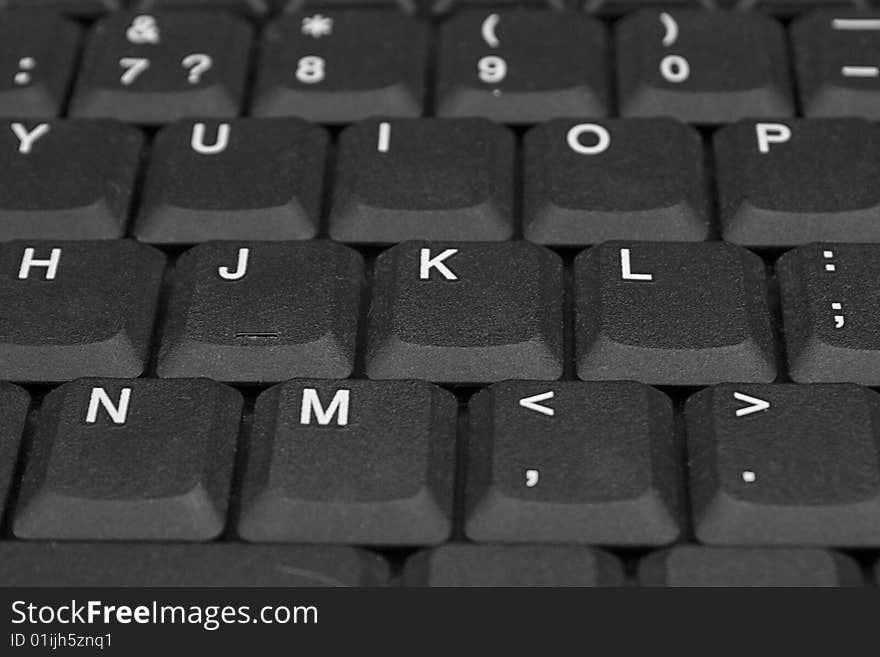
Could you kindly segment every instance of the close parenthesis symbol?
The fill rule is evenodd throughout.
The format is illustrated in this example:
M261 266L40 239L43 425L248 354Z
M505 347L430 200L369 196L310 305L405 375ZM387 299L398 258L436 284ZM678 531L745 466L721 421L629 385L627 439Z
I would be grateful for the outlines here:
M665 33L661 43L665 47L671 46L677 40L679 31L677 23L673 17L668 12L662 12L660 15L660 20L665 29Z
M497 13L493 13L484 20L481 31L484 41L491 47L496 48L500 43L495 33L496 27L499 23L500 17Z

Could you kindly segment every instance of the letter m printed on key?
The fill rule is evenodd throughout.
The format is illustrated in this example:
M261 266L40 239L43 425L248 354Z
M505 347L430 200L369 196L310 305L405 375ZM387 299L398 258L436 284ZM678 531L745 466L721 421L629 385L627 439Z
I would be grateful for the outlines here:
M302 396L300 419L300 424L307 425L312 424L313 416L319 425L324 426L329 425L335 416L337 425L346 426L349 421L350 389L341 389L336 392L326 409L322 403L317 390L313 388L304 388Z

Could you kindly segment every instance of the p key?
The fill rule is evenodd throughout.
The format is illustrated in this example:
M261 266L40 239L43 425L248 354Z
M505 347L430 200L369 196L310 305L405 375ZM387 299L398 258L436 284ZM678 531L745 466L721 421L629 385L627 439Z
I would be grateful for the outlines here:
M765 269L760 258L744 249L720 242L686 243L640 243L606 242L577 256L574 267L576 329L575 342L578 376L583 379L633 379L657 385L703 385L732 380L770 382L776 378L776 353L771 325Z

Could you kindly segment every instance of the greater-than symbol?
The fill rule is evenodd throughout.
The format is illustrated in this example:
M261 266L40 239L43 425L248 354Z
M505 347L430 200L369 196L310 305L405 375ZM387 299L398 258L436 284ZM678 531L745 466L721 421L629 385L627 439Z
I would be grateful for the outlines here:
M540 403L554 398L554 391L549 391L547 392L520 399L518 404L522 407L551 417L555 415L555 410L551 407L540 404Z
M738 392L734 392L733 396L738 401L743 402L750 405L737 409L735 413L736 417L744 417L759 412L767 410L771 407L771 403L765 400Z

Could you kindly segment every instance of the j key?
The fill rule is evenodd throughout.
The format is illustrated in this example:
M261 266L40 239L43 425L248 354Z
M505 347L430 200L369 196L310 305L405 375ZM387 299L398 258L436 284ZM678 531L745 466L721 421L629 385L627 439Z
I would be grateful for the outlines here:
M344 543L380 545L432 545L450 538L457 402L451 394L424 382L331 382L300 380L283 383L263 393L257 400L247 458L238 531L243 539L258 542Z
M880 546L880 401L878 393L852 384L780 385L726 384L699 392L687 402L686 413L695 533L700 542L727 545L824 545L853 547Z
M554 121L536 127L526 135L524 142L524 236L531 241L558 246L580 246L616 239L634 239L664 241L702 241L710 236L708 181L703 164L704 158L701 138L694 129L667 119L633 119L596 123L580 123L569 120Z
M527 9L494 13L490 7L459 12L441 26L437 80L437 115L442 116L482 116L505 123L532 123L565 116L602 117L608 113L608 96L606 66L607 36L602 24L584 14Z
M268 26L263 34L261 56L252 110L253 116L297 116L322 123L345 123L373 116L416 117L422 115L429 35L427 23L409 17L395 9L331 11L318 13L309 11L284 16Z
M682 545L644 557L639 565L639 582L641 586L668 587L836 587L862 585L862 577L858 564L851 558L841 553L819 549L753 548L723 548Z
M615 587L624 585L624 575L621 563L612 554L584 546L517 546L450 544L417 553L408 559L404 569L404 585L416 587Z
M0 379L27 382L58 382L85 376L134 377L144 373L165 259L159 251L129 241L102 242L11 242L0 245L0 353Z
M232 389L208 380L82 379L61 386L47 395L38 416L36 432L28 454L12 528L17 538L93 540L208 540L217 537L224 528L242 405L241 395Z
M621 116L670 116L697 124L718 124L748 117L793 117L794 108L790 87L784 30L778 22L757 13L734 14L699 10L677 10L666 12L646 10L622 20L616 26L619 102Z
M12 490L13 477L30 402L28 394L22 389L7 383L0 383L0 518L4 515L8 493Z
M242 119L229 122L184 121L164 128L154 141L151 162L144 188L140 213L134 232L140 241L163 244L186 244L220 239L279 240L309 239L317 235L328 137L321 129L296 119Z
M109 543L73 543L0 541L0 587L315 587L338 586L384 586L388 579L388 564L378 555L348 547L262 546L227 543L199 544Z
M581 379L633 379L657 385L703 385L731 380L770 382L776 378L776 357L771 326L764 264L759 257L743 249L725 243L640 243L606 242L579 255L575 260L576 348L578 374Z
M817 119L767 123L744 121L718 131L714 138L722 235L728 241L753 247L782 247L815 241L880 242L880 224L877 220L880 194L876 181L880 173L880 132L868 122L858 119Z
M57 116L61 113L72 78L80 39L80 30L74 23L54 15L20 12L7 12L0 23L0 116L17 118L22 117L49 118Z
M367 121L348 128L341 134L338 155L337 176L329 222L329 234L335 240L354 243L391 243L414 239L485 241L510 239L514 231L513 211L514 195L515 139L511 131L481 119Z
M159 377L206 377L223 381L256 383L281 381L293 377L345 378L352 374L364 261L357 253L341 245L323 241L306 243L220 242L199 245L178 259L176 276L157 365Z
M777 263L784 312L787 353L791 378L802 383L825 382L851 382L880 386L880 308L877 303L880 293L880 245L838 244L814 244L800 247L786 254Z
M113 10L119 10L123 4L123 0L0 0L0 9L14 9L21 8L47 10L56 10L75 17L91 18Z
M151 14L126 13L113 14L98 23L91 34L81 67L81 72L71 104L70 115L77 117L108 117L146 125L162 124L189 116L224 118L238 115L242 101L252 33L249 24L224 12L170 12Z
M809 117L826 116L859 116L873 120L880 119L880 13L862 13L826 10L812 13L797 20L790 28L799 88L804 115Z
M9 122L0 123L0 227L0 240L23 239L112 239L124 236L143 140L139 130L114 122L99 121Z
M271 11L273 6L280 4L277 0L132 0L131 9L143 12L148 12L167 9L222 9L239 13L249 17L264 17Z
M552 383L503 382L480 392L471 399L467 496L466 536L477 542L526 542L628 545L664 545L676 540L680 533L682 481L674 435L672 404L668 398L657 390L636 382Z
M389 249L377 258L366 361L366 375L373 379L397 379L416 378L445 383L481 383L512 379L555 380L563 374L562 318L563 288L561 259L551 251L526 242L490 243L429 243L409 242Z

